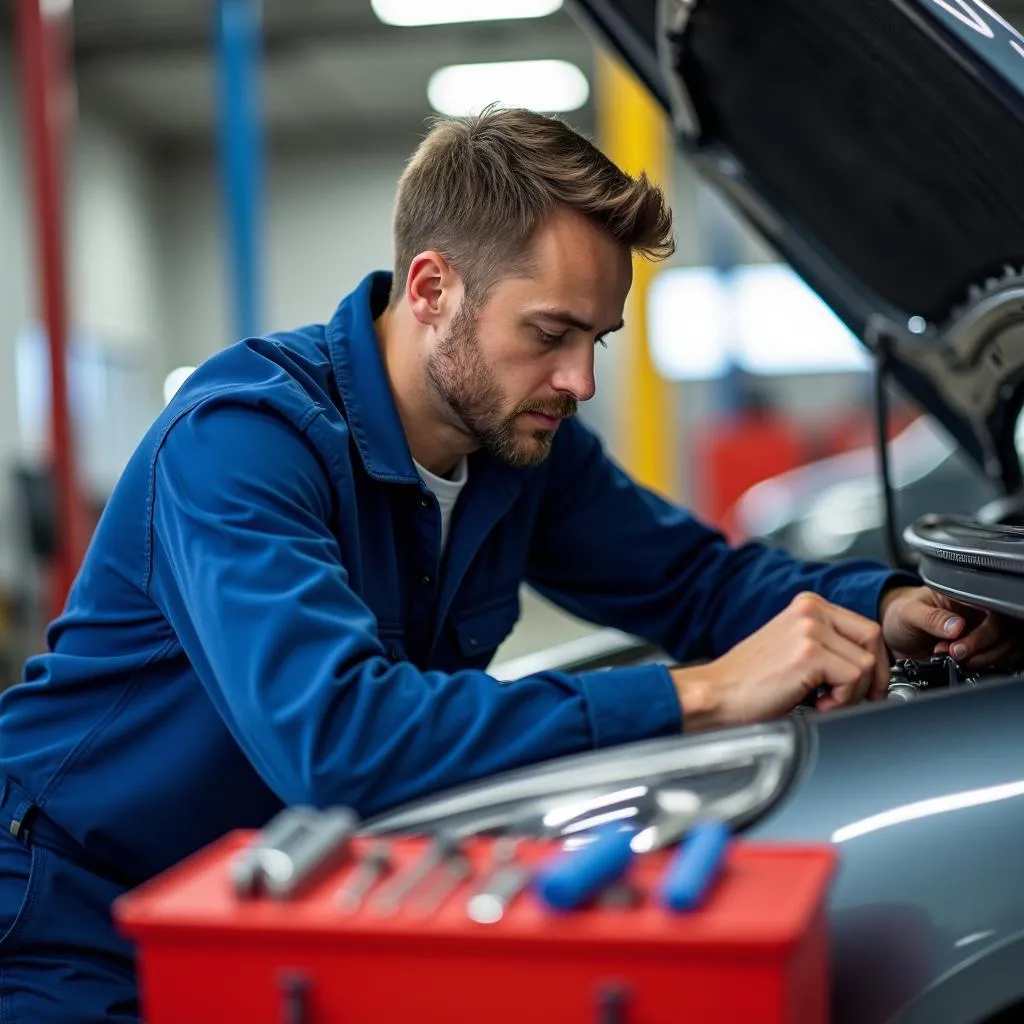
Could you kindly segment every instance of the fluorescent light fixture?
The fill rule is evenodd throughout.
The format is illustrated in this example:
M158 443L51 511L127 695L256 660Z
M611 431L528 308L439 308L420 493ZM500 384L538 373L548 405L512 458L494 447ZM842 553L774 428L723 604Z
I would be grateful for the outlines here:
M659 372L669 380L710 380L722 377L731 362L753 374L780 375L828 372L863 371L870 366L869 358L848 329L829 308L787 265L756 264L737 267L724 274L709 266L670 269L659 274L652 284L648 299L651 356Z
M427 93L432 109L449 116L461 116L478 113L489 104L496 103L505 107L520 107L549 113L576 110L588 100L589 84L585 75L576 65L560 60L523 61L456 65L441 68L429 78Z
M562 6L562 0L371 0L372 9L378 18L386 24L405 27L496 20L505 20L543 17L555 12Z

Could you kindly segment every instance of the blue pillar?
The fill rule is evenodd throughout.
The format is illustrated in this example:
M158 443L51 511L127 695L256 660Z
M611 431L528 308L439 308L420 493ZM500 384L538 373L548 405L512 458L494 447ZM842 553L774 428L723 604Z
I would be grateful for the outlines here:
M261 23L260 0L218 0L217 33L219 56L221 177L234 336L240 338L260 334L262 327L263 261L262 243L264 154L260 79L261 61Z

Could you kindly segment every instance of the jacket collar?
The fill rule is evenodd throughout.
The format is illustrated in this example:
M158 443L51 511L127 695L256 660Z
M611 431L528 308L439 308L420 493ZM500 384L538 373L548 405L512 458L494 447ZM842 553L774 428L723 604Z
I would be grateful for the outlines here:
M355 290L342 300L327 327L328 348L349 426L367 473L381 482L420 484L380 352L374 321L385 309L389 298L392 276L390 272L378 271L366 276ZM483 491L495 504L495 511L518 493L533 470L507 466L478 451L470 457L470 492Z
M330 356L351 432L368 474L380 481L415 484L419 481L380 353L373 321L386 309L391 283L390 272L377 271L366 276L355 290L342 300L326 328Z

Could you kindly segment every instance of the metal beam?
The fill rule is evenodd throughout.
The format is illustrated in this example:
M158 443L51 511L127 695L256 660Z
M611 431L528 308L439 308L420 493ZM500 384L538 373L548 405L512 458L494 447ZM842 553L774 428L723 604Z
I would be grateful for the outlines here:
M51 409L50 451L56 503L57 555L50 595L54 614L60 614L87 544L84 510L76 476L74 440L69 410L67 380L68 323L64 195L67 144L74 105L68 68L70 0L63 4L50 0L19 0L17 23L21 73L24 129L26 135L27 179L33 191L38 275L50 359Z
M670 386L656 371L650 353L648 333L648 291L657 269L643 257L634 257L632 286L625 316L626 325L614 344L623 346L621 382L617 413L618 433L625 466L640 482L662 494L672 496L677 492L675 459L677 432L670 401ZM630 69L604 50L597 53L597 98L598 136L604 153L626 172L636 174L644 170L655 183L668 190L670 170L669 152L670 138L665 114Z

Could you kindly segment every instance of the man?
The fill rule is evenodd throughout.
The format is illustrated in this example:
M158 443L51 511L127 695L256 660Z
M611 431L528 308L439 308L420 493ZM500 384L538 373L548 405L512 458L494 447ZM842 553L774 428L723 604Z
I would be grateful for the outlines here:
M396 273L370 275L325 324L243 342L216 355L193 375L142 441L109 503L64 613L49 632L49 646L0 702L0 931L0 1019L44 1022L134 1020L137 1012L130 949L109 923L111 899L233 828L260 826L285 803L346 804L367 815L430 791L537 760L616 743L784 714L824 683L823 710L884 694L888 654L925 655L954 639L973 664L993 663L1011 653L994 617L953 613L913 579L870 564L808 565L754 545L731 550L716 533L629 480L572 414L594 394L594 346L621 324L634 251L661 258L672 250L670 213L647 178L631 179L560 122L523 111L489 111L480 117L439 123L415 153L399 184L395 217ZM687 667L648 666L571 676L550 671L501 686L483 671L516 619L524 579L577 615L651 638Z

